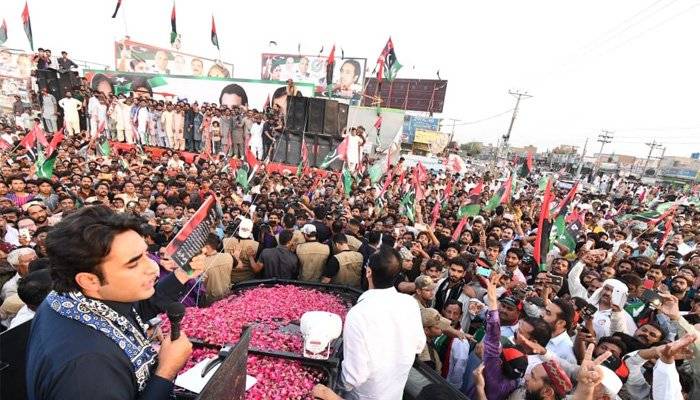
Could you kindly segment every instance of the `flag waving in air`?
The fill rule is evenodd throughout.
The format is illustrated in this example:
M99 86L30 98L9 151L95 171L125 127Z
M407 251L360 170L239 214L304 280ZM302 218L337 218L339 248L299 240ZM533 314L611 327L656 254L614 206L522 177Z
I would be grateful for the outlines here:
M503 184L494 194L484 208L487 211L491 211L500 205L505 203L509 203L511 198L513 182L512 175L506 180Z
M343 160L343 161L347 159L347 150L348 146L349 136L346 136L339 146L331 153L327 154L320 167L324 169L328 167L332 163L336 160Z
M521 166L520 167L518 175L522 178L527 177L533 170L533 154L532 152L528 152L527 157L523 162Z
M257 168L258 166L259 162L256 157L253 153L249 145L249 138L245 143L245 157L248 164L251 170Z
M111 18L116 18L117 15L122 3L122 0L117 0L117 5L116 3L115 9Z
M46 150L46 156L50 158L51 155L58 147L63 140L64 138L63 129L62 127L59 131L54 134Z
M212 14L211 23L211 41L213 45L218 49L216 50L220 50L219 47L218 37L215 22L214 17Z
M398 72L402 66L397 60L393 43L391 38L389 38L377 61L378 68L377 71L377 79L380 83L384 77L391 81L395 79Z
M551 191L552 187L552 182L550 178L547 183L545 190L544 197L541 206L540 214L538 222L538 226L533 255L535 261L540 268L540 270L544 270L546 260L544 259L549 251L549 237L552 226L550 216L550 206L553 196Z
M21 16L24 30L29 42L31 50L34 51L33 42L33 37L31 24L29 11L28 6L28 2L26 2Z
M553 217L556 218L559 216L565 217L569 211L569 207L575 196L577 192L579 185L578 180L571 189L567 195L558 206L556 211L553 213Z
M7 25L5 19L3 19L2 23L0 26L0 45L4 44L7 40Z
M178 32L177 34L176 21L176 8L174 0L173 3L171 14L171 26L170 43L173 44L177 38Z
M326 67L326 85L329 98L332 91L332 82L335 63L335 43L331 50L327 60Z

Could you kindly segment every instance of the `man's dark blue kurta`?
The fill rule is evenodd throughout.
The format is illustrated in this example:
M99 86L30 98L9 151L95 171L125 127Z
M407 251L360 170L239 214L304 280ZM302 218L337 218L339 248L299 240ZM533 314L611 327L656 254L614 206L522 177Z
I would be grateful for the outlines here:
M69 399L73 400L92 399L126 400L139 399L169 399L173 386L172 382L154 375L155 370L151 370L151 377L143 391L139 395L138 387L130 360L114 341L104 334L77 321L61 316L45 301L40 306L32 323L27 355L27 393L29 399ZM132 306L145 322L163 312L168 304L179 299L184 294L185 288L172 273L157 284L154 296L149 299L136 303L103 302L138 326L132 313Z

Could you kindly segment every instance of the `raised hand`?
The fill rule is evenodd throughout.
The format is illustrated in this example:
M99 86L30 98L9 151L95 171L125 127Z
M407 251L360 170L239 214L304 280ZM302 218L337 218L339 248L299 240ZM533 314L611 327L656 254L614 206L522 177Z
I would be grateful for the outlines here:
M590 343L587 348L578 373L577 379L578 383L590 387L588 388L593 388L601 382L603 377L603 373L600 367L601 364L610 357L611 353L609 350L605 352L593 360L592 356L595 345Z

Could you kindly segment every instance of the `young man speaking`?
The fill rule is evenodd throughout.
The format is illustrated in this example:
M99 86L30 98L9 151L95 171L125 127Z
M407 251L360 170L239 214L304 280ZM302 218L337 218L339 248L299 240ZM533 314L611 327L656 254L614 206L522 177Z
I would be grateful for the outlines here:
M146 244L140 233L139 221L132 216L114 213L104 206L89 206L66 217L50 232L46 241L54 288L38 309L33 324L28 345L27 372L27 394L30 399L168 399L172 390L173 380L191 354L191 343L183 333L176 341L165 339L156 353L146 333L144 322L162 312L168 304L178 300L184 293L184 283L203 272L204 264L200 255L191 260L192 276L179 268L156 285L159 269L148 257Z

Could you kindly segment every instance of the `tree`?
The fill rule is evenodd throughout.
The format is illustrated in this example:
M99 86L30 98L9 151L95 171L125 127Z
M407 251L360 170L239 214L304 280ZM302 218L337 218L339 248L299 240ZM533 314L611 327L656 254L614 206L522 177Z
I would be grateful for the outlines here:
M481 143L477 142L467 142L469 143L464 143L460 145L460 150L464 152L469 156L471 157L479 155L482 151L483 150L483 146Z
M564 145L560 145L553 149L552 153L557 154L565 154L563 155L572 154L576 154L577 152L575 147L574 146Z

